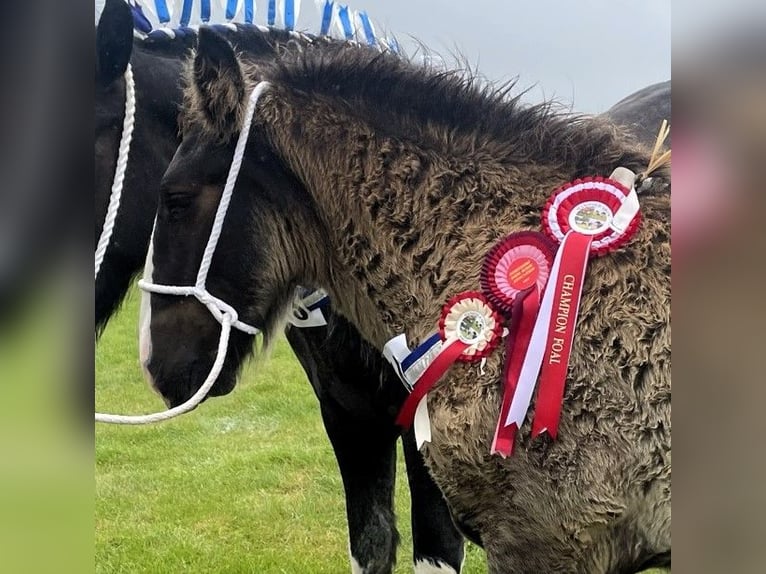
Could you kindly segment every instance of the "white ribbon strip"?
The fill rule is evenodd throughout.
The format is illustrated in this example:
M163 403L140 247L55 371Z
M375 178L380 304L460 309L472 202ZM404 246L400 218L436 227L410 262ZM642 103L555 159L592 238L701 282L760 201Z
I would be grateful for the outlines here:
M408 383L412 386L419 380L423 373L441 352L445 344L440 340L439 340L429 348L424 354L405 370L403 370L404 375Z
M411 390L415 383L419 380L423 373L444 348L444 342L438 339L425 351L421 349L434 335L429 336L419 347L411 352L406 341L406 335L401 334L387 341L384 347L383 352L383 356L394 368L407 389ZM424 353L414 362L405 369L403 365L410 356L418 351Z
M414 351L410 351L405 334L401 334L387 341L382 352L384 356L391 364L409 392L427 368L446 346L440 339L434 344L416 361L405 370L402 368L402 364ZM425 442L431 442L431 428L426 394L418 404L415 414L413 423L416 445L419 450Z
M431 442L432 437L430 419L427 402L428 396L427 393L419 402L415 415L413 425L417 449L420 450L422 446L425 442Z
M640 210L639 200L634 185L636 174L627 168L621 167L617 167L610 176L610 179L617 181L625 186L630 192L623 202L621 206L614 215L610 225L611 228L621 233L625 232Z

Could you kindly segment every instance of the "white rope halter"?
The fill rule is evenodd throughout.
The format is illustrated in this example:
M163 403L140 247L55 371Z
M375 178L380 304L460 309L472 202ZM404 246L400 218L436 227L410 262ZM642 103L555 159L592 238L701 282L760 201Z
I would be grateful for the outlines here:
M129 63L124 74L126 89L125 113L115 172L109 202L105 219L95 252L95 278L97 278L113 232L116 218L120 205L123 186L127 166L135 119L135 85L131 66Z
M193 396L184 403L168 410L152 414L131 416L96 413L94 419L98 422L121 424L145 424L167 420L191 410L199 404L207 394L222 370L228 346L231 326L251 335L256 335L260 330L240 321L234 308L208 292L206 286L207 276L243 159L253 117L258 99L269 86L269 82L260 82L250 95L243 124L240 132L227 178L211 231L200 265L196 281L194 286L182 286L160 285L141 279L138 284L141 289L151 293L171 295L193 296L204 305L222 326L216 358L210 372L202 385Z

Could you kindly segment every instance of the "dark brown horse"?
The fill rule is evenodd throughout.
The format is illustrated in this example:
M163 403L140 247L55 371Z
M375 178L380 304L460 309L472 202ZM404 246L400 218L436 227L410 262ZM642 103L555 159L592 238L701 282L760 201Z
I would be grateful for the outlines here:
M345 492L351 560L368 574L384 574L393 571L399 537L394 512L396 441L402 436L412 503L413 556L418 569L440 566L447 572L459 572L463 559L463 540L455 528L441 494L425 468L421 454L417 452L411 432L402 434L392 421L406 394L391 370L343 319L324 309L329 325L288 330L287 336L319 400L321 415L339 466ZM108 0L97 30L95 189L97 239L101 233L114 172L125 105L125 70L131 61L136 87L137 99L136 120L122 197L114 232L96 281L96 329L100 332L118 305L145 259L155 212L160 179L179 142L177 117L181 99L181 71L183 59L197 41L192 30L176 31L174 39L159 31L145 40L134 39L130 12L123 0ZM255 26L217 27L249 58L273 59L279 47L291 42L298 45L329 40L305 37L274 29L261 34ZM381 386L381 377L391 382Z
M402 331L414 345L433 331L443 302L458 292L476 289L484 254L510 231L539 228L540 211L553 189L577 177L610 174L618 165L640 172L650 159L604 120L559 116L548 105L524 107L505 93L482 89L458 74L431 71L386 54L346 47L286 52L276 63L241 64L223 38L203 29L187 83L183 140L162 182L150 278L158 284L193 285L229 166L250 90L263 79L271 84L259 102L245 157L208 279L209 290L235 307L241 319L266 331L266 342L280 326L296 284L320 285L329 291L334 305L377 350ZM587 276L558 441L532 440L525 425L514 456L505 460L488 454L500 403L501 351L490 357L484 372L464 365L454 366L429 395L433 440L423 450L432 473L460 524L486 549L491 572L633 572L650 565L670 562L670 455L669 196L660 177L642 196L643 223L635 239L617 252L592 262ZM206 376L214 359L219 325L198 302L152 294L147 364L156 387L174 403L190 396ZM252 344L251 338L234 332L216 394L233 389L237 368Z

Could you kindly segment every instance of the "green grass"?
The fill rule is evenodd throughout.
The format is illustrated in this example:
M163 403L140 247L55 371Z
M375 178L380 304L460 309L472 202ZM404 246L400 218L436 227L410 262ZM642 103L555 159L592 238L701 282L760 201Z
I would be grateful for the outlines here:
M350 572L347 550L348 538L342 485L332 451L320 419L317 401L287 342L280 339L269 359L248 367L232 394L210 400L192 413L159 425L137 427L96 425L96 571L105 573L254 572L265 574L341 573ZM163 404L144 382L139 366L136 331L138 296L134 292L119 315L111 322L96 348L96 404L100 411L135 414L160 410ZM409 521L409 493L400 449L396 495L398 527L402 537L396 573L411 573L412 548ZM482 551L469 545L464 573L473 574L487 571Z
M301 368L285 340L279 340L270 358L246 368L236 389L228 396L211 399L192 413L159 425L133 426L96 425L96 480L95 529L96 573L193 573L330 574L350 572L343 489L333 454L319 416L317 401ZM114 318L98 344L96 354L96 404L99 411L133 414L162 410L163 404L144 382L138 362L137 335L138 296L134 291L120 314ZM396 509L401 536L396 573L411 573L412 549L409 519L409 494L400 447L396 494ZM486 564L482 550L468 543L464 574L486 573Z

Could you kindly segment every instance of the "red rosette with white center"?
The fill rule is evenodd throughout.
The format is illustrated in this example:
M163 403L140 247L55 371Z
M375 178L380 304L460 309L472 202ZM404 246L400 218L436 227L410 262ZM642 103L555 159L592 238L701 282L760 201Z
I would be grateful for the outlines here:
M573 181L562 186L555 191L544 207L542 217L542 225L547 235L560 243L568 231L572 230L582 234L592 236L590 254L596 256L603 255L619 248L633 237L640 223L641 213L637 211L625 230L621 232L611 226L615 216L627 199L631 191L618 181L601 177L590 177Z
M541 294L549 278L557 246L542 232L524 231L511 234L493 248L486 257L481 271L480 282L483 292L493 306L506 316L511 314L513 304L519 294L536 285Z
M487 356L496 348L500 341L502 331L501 318L484 295L479 292L470 291L461 293L451 299L444 305L439 323L439 329L443 341L460 341L466 347L455 360L463 362L471 362L478 361Z

